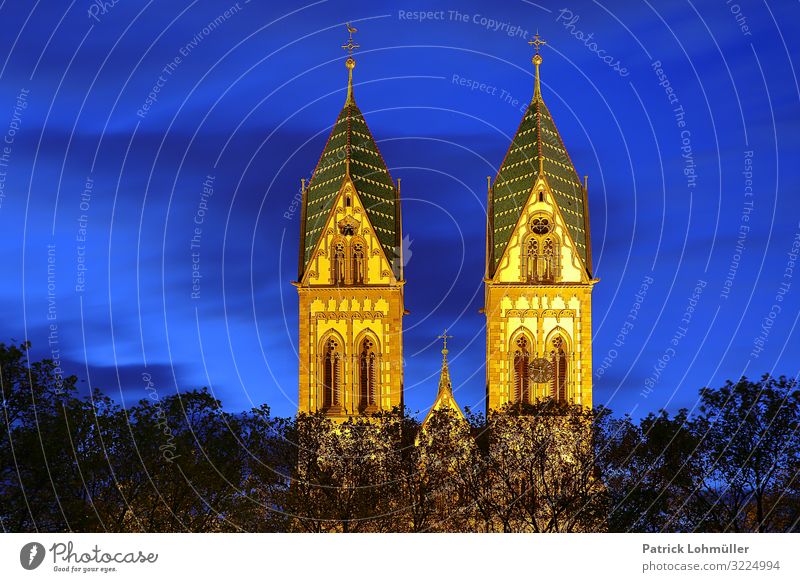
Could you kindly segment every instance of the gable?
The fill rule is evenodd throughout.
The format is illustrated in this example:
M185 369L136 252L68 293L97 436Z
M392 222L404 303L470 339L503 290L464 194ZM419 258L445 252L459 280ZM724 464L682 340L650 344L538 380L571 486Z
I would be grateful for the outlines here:
M571 237L584 263L589 266L587 212L584 188L572 163L551 115L540 95L536 95L526 111L498 172L490 192L491 201L490 224L490 258L494 259L489 266L489 275L493 272L512 234L534 182L541 176L546 179L561 211Z
M559 283L589 283L589 276L579 248L573 239L571 230L558 203L556 195L546 179L539 178L527 195L527 199L522 205L520 214L510 234L502 255L498 259L492 281L503 283L519 283L525 280L523 269L523 258L526 242L532 234L531 221L539 215L551 217L553 222L553 233L559 244L558 250L560 267ZM542 199L538 199L541 191Z
M346 258L345 265L347 269L352 268L352 253L355 243L359 243L363 246L366 263L365 285L388 285L398 283L392 267L397 263L395 256L389 258L357 190L350 178L345 178L339 190L333 198L328 216L320 231L316 246L312 249L301 281L302 285L334 285L332 270L333 250L338 241L345 245Z
M305 217L301 239L301 262L304 268L308 263L326 224L330 212L346 178L350 179L358 190L365 209L385 253L389 256L398 243L398 207L397 194L394 184L371 133L362 114L353 101L348 100L336 121L313 174L305 195Z

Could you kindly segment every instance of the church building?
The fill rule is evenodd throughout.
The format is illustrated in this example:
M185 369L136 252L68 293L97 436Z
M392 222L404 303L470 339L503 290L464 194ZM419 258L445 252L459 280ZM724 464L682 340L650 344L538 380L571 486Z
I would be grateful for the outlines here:
M403 406L403 351L404 281L399 181L395 184L353 95L354 29L348 26L347 95L309 183L302 186L302 210L297 288L299 299L299 412L323 412L339 420ZM586 179L580 180L542 96L540 77L540 38L533 39L535 76L533 96L493 182L489 177L487 210L484 314L486 318L486 410L498 410L511 403L533 403L543 398L592 407L592 344L591 291L597 279L593 279ZM453 396L448 366L445 334L443 365L435 407L448 407L461 414Z

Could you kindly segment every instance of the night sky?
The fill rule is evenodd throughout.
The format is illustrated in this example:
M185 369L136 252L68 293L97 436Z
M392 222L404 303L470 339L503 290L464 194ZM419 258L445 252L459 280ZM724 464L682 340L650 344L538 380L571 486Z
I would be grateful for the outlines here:
M537 29L543 38L542 92L578 172L588 175L594 264L594 402L637 417L660 408L693 407L700 387L764 373L799 375L800 257L798 31L798 3L719 2L407 2L392 4L357 1L285 2L77 0L0 3L0 135L0 226L3 266L0 282L0 342L31 340L31 358L56 357L66 373L80 376L82 390L97 386L126 406L145 396L148 376L162 395L207 385L230 411L268 403L276 415L291 415L296 409L297 264L300 178L309 178L346 96L346 20L358 28L354 94L394 178L402 180L404 230L410 241L406 252L405 399L411 410L424 414L436 394L442 329L452 332L450 363L458 403L483 410L485 350L483 304L486 175L494 176L533 92L530 40Z

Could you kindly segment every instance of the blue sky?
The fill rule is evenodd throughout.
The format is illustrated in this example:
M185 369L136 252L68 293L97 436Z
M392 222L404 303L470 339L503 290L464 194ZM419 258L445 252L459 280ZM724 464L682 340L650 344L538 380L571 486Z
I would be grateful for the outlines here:
M542 50L543 94L579 173L588 175L595 274L601 279L594 291L594 402L638 416L652 410L695 406L697 389L745 374L798 374L800 271L793 261L800 230L797 165L800 90L796 73L797 4L652 2L480 3L325 1L307 4L216 1L80 2L1 3L4 33L0 42L0 231L4 266L0 289L1 338L33 341L33 357L60 356L64 369L128 405L144 396L149 373L161 394L207 385L233 411L267 402L278 415L294 413L297 395L297 297L290 283L296 276L299 213L292 210L300 179L309 178L345 97L345 20L359 27L355 94L394 178L402 178L404 228L411 241L406 273L405 384L407 406L425 413L436 393L441 329L451 331L451 371L459 403L484 409L483 287L486 176L495 174L533 90L529 40L537 29L548 44ZM193 266L200 271L199 298L192 298ZM202 194L210 175L213 193Z

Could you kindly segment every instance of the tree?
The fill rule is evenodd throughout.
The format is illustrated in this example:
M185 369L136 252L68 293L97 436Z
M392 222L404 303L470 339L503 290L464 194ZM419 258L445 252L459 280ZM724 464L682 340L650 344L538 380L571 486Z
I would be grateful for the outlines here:
M422 425L410 412L397 410L337 423L321 413L290 418L273 418L267 406L232 414L207 389L162 394L156 385L148 397L125 411L97 389L80 397L75 376L65 376L52 360L29 362L30 343L0 345L0 527L5 531L221 532L228 531L391 532L502 531L506 532L669 531L798 531L800 520L800 391L795 380L767 376L700 390L700 412L652 413L638 421L628 417L616 418L602 406L592 410L548 400L465 418L449 407L434 411Z
M396 411L391 413L377 413L370 419L350 419L341 423L334 422L321 413L298 416L294 435L297 450L292 477L286 499L286 510L293 518L293 527L299 531L318 532L347 532L392 531L397 509L395 493L399 484L397 475L400 464L401 420Z
M703 517L713 531L790 531L796 527L800 498L797 494L797 481L800 475L800 391L795 380L765 375L756 383L744 377L735 383L729 381L720 389L705 388L700 391L701 407L698 429L703 439L703 463L707 472L702 492L708 508Z
M119 487L126 500L122 529L164 532L189 531L196 532L245 531L245 525L271 530L263 496L252 496L255 461L246 443L252 443L254 429L266 429L265 439L269 441L269 422L266 409L261 409L255 417L253 413L233 414L223 411L219 401L204 389L174 394L165 398L145 399L130 410L124 457L117 459L125 462L124 476ZM273 486L277 476L271 475L262 485L261 493ZM271 458L260 458L261 462L271 467ZM260 452L270 452L267 444Z
M609 497L609 530L617 532L635 531L648 532L675 531L690 531L696 528L700 514L699 500L697 493L703 478L701 451L702 442L697 432L696 424L689 419L686 410L681 410L671 418L666 411L648 415L637 424L629 417L614 419L607 414L602 427L603 441L598 453L599 464Z
M488 420L490 468L493 475L497 512L504 531L561 532L581 532L603 530L604 526L605 493L602 484L596 477L593 443L593 414L581 407L565 405L548 399L529 405L508 407L502 411L490 413Z
M103 531L107 529L107 509L120 503L114 486L115 477L108 463L109 454L113 456L115 437L125 415L109 399L97 391L82 399L76 397L76 376L63 377L54 362L48 359L29 364L27 357L30 343L15 345L0 344L0 384L4 430L0 434L0 521L4 531Z
M467 421L452 409L443 408L432 411L418 430L414 446L415 464L409 467L409 471L414 471L416 478L416 508L418 513L425 516L425 520L418 520L413 531L452 532L474 531L476 527L476 509L471 495L473 474L478 466L480 458Z

